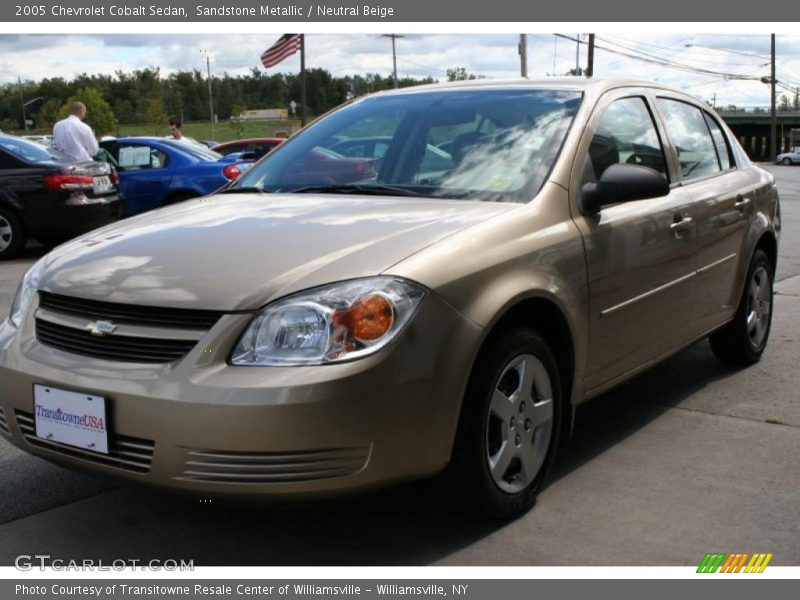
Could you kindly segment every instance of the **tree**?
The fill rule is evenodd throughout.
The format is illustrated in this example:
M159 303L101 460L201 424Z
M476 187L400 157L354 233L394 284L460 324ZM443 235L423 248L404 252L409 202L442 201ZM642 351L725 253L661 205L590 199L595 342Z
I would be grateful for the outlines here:
M157 96L153 97L151 96L140 101L137 116L139 121L153 126L153 134L158 135L160 129L162 129L166 126L168 119L161 97Z
M453 68L448 68L446 72L447 74L448 81L454 81L473 80L477 79L476 75L470 73L463 67L455 67Z
M70 105L77 101L81 102L86 106L87 114L85 121L94 131L95 135L99 137L105 135L113 133L115 128L116 120L113 111L98 91L94 88L89 87L85 87L78 90L76 94L68 99L59 112L59 118L66 118L70 113Z
M58 98L49 98L39 109L37 126L51 128L59 118L59 116L62 104Z
M232 109L229 124L237 139L242 139L244 136L244 124L240 116L247 110L239 105L234 105Z

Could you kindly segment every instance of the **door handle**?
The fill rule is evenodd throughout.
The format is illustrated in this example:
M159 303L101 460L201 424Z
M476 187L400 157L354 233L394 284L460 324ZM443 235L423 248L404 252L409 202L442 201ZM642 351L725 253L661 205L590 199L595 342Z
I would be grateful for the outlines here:
M744 212L751 202L750 198L740 198L734 204L735 208L741 212Z
M693 219L689 217L683 217L680 215L676 215L675 220L670 226L671 231L675 233L679 233L690 228L693 222Z

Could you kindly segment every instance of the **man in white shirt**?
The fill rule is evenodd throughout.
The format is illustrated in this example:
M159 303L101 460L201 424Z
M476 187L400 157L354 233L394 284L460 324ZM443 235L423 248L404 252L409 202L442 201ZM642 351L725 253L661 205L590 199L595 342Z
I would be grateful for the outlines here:
M90 127L81 121L86 117L86 106L80 102L73 102L70 106L70 116L56 123L53 129L53 142L54 148L66 154L77 161L91 161L98 152L99 148L97 141Z

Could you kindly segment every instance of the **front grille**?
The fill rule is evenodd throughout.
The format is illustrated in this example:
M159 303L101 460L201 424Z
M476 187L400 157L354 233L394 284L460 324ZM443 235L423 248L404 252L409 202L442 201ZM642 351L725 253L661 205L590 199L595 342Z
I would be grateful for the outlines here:
M94 336L88 331L67 327L36 318L36 334L39 341L44 344L70 353L110 360L143 363L165 363L177 360L186 355L196 344L197 340L170 340L113 335L102 337Z
M39 307L52 311L73 316L85 317L91 320L103 319L118 324L129 324L143 326L155 326L171 328L183 328L209 330L219 319L223 313L214 311L168 308L122 304L77 298L41 291Z
M109 434L109 454L99 454L86 451L56 442L42 439L36 437L34 419L33 414L17 410L16 417L19 428L26 442L34 446L52 451L62 455L85 460L96 464L108 466L127 471L142 474L150 471L154 450L155 443L151 440L125 436Z
M258 484L299 482L338 477L354 474L364 468L370 456L371 446L354 447L295 452L240 452L205 450L190 450L185 465L185 471L176 479L210 483L250 485Z
M3 434L9 435L9 429L7 421L5 416L4 409L0 405L0 432L5 433Z

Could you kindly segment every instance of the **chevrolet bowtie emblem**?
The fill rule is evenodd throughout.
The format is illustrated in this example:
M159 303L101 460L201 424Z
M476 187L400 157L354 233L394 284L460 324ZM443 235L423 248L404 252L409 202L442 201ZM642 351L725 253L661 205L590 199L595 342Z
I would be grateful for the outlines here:
M117 329L117 325L107 321L100 320L86 325L85 329L89 331L93 336L102 337L112 334Z

